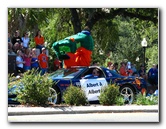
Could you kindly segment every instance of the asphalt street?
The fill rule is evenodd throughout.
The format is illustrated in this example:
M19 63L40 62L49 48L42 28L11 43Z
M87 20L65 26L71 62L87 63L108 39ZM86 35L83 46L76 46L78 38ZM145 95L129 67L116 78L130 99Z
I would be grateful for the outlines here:
M150 106L127 105L123 106L108 106L94 105L90 105L88 106L64 106L44 107L8 107L8 122L159 122L159 109L158 105Z
M8 107L8 116L17 115L36 115L53 114L72 114L95 113L112 113L112 112L116 113L133 112L150 112L159 113L159 107L158 105L150 106L142 106L134 105L116 106L107 106L95 105L92 105L88 106L63 106L45 107Z

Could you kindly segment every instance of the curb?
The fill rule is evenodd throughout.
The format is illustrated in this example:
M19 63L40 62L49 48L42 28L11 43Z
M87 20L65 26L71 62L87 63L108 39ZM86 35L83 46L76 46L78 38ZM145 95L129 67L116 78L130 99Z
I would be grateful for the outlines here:
M159 108L158 105L153 105L155 106L81 106L63 107L49 107L43 108L45 107L8 107L8 116L19 115L38 115L55 114L77 114L94 113L125 113L142 112L148 112L159 113L158 108Z

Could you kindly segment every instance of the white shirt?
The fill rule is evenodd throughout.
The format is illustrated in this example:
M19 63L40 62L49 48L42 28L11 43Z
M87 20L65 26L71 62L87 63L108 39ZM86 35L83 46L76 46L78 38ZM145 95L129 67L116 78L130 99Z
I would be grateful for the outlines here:
M27 48L29 46L29 42L30 40L31 39L27 38L22 37L23 44L24 45L22 46Z
M154 93L155 96L158 96L158 88Z
M22 57L18 56L16 58L16 62L23 62L23 61ZM23 68L23 63L19 64L17 64L17 67Z

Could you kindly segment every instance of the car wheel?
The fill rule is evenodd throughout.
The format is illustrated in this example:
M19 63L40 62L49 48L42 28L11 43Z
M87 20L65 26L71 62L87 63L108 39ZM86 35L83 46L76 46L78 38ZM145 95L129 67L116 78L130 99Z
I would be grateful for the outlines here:
M52 87L54 88L50 88L50 97L48 99L49 102L55 104L60 104L61 100L61 97L59 89L56 87Z
M132 87L127 85L125 85L120 88L120 93L124 98L124 103L127 104L132 104L134 99L135 93L134 95L134 91Z

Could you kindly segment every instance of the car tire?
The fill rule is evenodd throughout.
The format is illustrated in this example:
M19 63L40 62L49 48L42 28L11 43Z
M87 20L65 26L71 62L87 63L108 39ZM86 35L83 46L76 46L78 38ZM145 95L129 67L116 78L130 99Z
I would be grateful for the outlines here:
M54 86L55 87L50 88L50 98L49 96L48 101L54 104L60 104L61 102L61 96L60 91L58 87Z
M135 92L133 88L131 87L133 86L127 85L122 85L124 86L120 87L120 93L124 98L124 103L127 104L132 104L134 100L135 96Z

